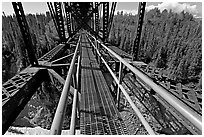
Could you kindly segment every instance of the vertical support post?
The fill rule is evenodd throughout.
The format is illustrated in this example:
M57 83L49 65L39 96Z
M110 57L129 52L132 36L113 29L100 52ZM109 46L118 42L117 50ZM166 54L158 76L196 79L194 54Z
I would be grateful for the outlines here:
M73 12L71 15L71 21L72 27L72 31L75 32L74 21L73 13L74 14Z
M134 61L138 60L138 55L140 40L142 29L143 20L145 11L146 2L139 2L138 17L137 33L136 36L134 43L134 45L132 51L133 56L132 59Z
M67 30L69 34L70 37L72 33L71 30L71 20L70 17L71 19L70 15L71 17L70 12L71 9L69 9L69 5L68 2L64 2L65 12L66 12L67 24Z
M101 64L101 60L99 54L97 60L98 58L98 63L100 67ZM97 44L97 48L100 53L100 43L97 42L97 40L96 40Z
M64 22L62 13L61 4L60 2L54 2L54 4L56 15L56 20L58 27L60 35L59 36L61 41L64 42L66 41L65 32L64 26Z
M93 14L93 24L94 28L93 26L94 29L92 30L96 31L96 22L95 19L96 21L95 16L96 9L95 11L96 6L95 8L95 3L93 3L93 12L92 10Z
M95 2L95 30L98 35L99 31L99 18L98 5L99 5L98 2Z
M76 120L76 116L77 104L77 97L78 99L77 95L78 97L77 84L76 75L74 74L72 74L73 84L75 89L74 90L73 101L72 108L71 119L70 126L70 130L69 134L71 135L75 135ZM76 65L75 68L76 70Z
M119 72L120 62L115 61L115 72Z
M70 128L70 133L68 134L73 135L75 135L76 119L76 114L77 106L77 102L78 98L77 100L78 96L77 98L78 94L77 89L74 89L74 95L72 109L71 121Z
M98 47L98 44L95 38L94 41L95 46L97 49L95 49L96 53L96 58L98 61L98 56L99 56L97 52Z
M30 33L28 24L27 23L23 8L22 4L20 3L22 2L12 2L13 7L15 12L18 23L23 37L25 45L25 47L28 53L28 57L31 65L34 66L34 65L38 65L38 62L34 52L33 45Z
M71 24L73 34L75 31L74 16L75 13L71 13ZM70 2L70 6L72 7L73 6L73 2Z
M92 29L95 30L95 20L94 16L95 18L94 13L94 3L92 1L92 13L93 11L92 16Z
M57 25L56 18L56 17L53 6L51 2L47 2L48 7L51 14L51 16L53 20L55 27L57 31L58 35L60 35L59 29Z
M110 32L113 20L115 10L117 2L112 2L111 11L109 19L109 23L108 28L107 37L109 37Z
M91 13L90 21L91 23L90 27L94 30L94 14L93 15L94 11L94 6L93 2L90 2L91 9L92 11L91 10L92 13Z
M109 2L103 2L103 41L105 41L106 43L108 36L108 26L109 12Z
M121 91L119 87L119 86L118 84L117 91L117 102L118 110L120 107L120 99ZM119 73L119 84L121 84L122 80L122 74L123 68L123 64L124 63L120 62Z

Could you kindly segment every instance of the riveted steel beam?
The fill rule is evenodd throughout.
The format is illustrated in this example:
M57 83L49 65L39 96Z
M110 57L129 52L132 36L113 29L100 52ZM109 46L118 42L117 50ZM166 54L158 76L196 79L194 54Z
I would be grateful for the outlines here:
M3 98L2 101L2 126L3 134L7 131L9 127L15 120L20 113L24 108L24 107L30 99L40 85L45 79L47 76L47 74L46 69L42 69L34 67L30 67L29 65L29 67L22 71L18 74L5 83L3 84L2 89L4 93L8 93L5 95L3 93L2 98Z
M62 12L61 6L61 2L54 2L55 11L56 15L56 20L58 27L60 36L59 34L59 36L61 41L64 42L66 41L65 31L64 26L64 22Z
M58 27L56 19L56 14L54 10L53 6L51 2L47 2L48 7L52 18L56 29L59 37L60 35L59 28Z
M134 61L138 60L138 55L139 49L140 39L142 30L142 26L144 17L146 2L139 2L138 17L137 31L136 36L134 43L134 45L132 51L133 55L132 60Z
M108 29L109 15L109 2L103 2L103 41L107 41L108 35Z
M34 52L34 46L32 42L32 40L30 34L29 27L26 20L23 8L21 2L12 2L13 7L15 12L18 23L22 34L25 45L25 47L27 51L29 60L31 65L34 66L38 65L38 62Z
M111 7L111 11L109 19L108 31L107 38L109 36L112 24L115 10L117 2L113 2Z
M99 3L97 2L95 2L95 30L98 35L99 31L99 14L98 9Z
M71 9L69 7L69 3L68 2L64 2L65 12L66 12L67 24L67 30L69 34L70 37L72 35L71 24Z

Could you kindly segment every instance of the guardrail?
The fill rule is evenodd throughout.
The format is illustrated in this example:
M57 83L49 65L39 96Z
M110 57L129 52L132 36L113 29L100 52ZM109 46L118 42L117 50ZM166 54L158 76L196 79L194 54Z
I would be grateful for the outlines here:
M117 59L119 60L120 64L125 66L129 69L139 78L143 81L151 88L156 92L164 99L170 104L180 113L187 119L197 128L201 131L202 131L202 117L192 111L189 107L184 104L179 100L168 92L166 89L161 86L157 84L150 78L145 74L144 74L139 70L135 67L131 65L126 61L109 48L102 43L102 42L98 40L94 37L89 34L88 35L94 39L94 43L96 43L96 45L100 44L101 46ZM130 98L129 96L123 87L120 82L120 79L117 78L106 62L101 55L97 47L101 47L99 46L95 46L90 39L89 40L96 51L96 52L100 58L106 66L109 71L113 77L121 91L122 91L128 101L134 110L145 127L149 134L154 134L154 132L149 125L137 108ZM119 97L117 101L119 102ZM118 73L121 75L121 72Z
M120 94L120 90L121 90L128 101L135 112L146 129L150 135L155 135L154 131L153 130L146 120L145 119L139 110L131 99L130 97L124 88L121 83L121 79L122 69L120 69L119 76L119 80L114 73L108 65L104 58L101 55L99 51L89 38L88 38L91 44L94 48L96 51L96 52L100 58L106 66L112 76L116 82L118 86L118 91L117 98L118 100L117 101L119 105L119 100L120 100L119 96ZM120 68L122 68L122 61L120 64ZM93 38L96 40L94 37Z
M58 135L62 134L61 133L62 128L63 124L64 116L66 111L68 99L68 95L70 91L70 86L72 78L72 77L74 74L74 69L77 56L80 44L81 36L80 34L77 44L70 66L66 79L65 84L63 88L59 102L57 108L54 118L51 128L51 134ZM76 90L78 89L75 89L74 93L75 97L73 98L77 98L77 92Z

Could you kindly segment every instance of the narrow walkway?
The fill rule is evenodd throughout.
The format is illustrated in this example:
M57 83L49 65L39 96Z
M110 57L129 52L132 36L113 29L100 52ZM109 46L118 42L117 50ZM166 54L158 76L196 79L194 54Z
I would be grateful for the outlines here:
M92 51L92 50L91 46L86 37L84 33L82 36L81 44L82 48L81 73L81 92L80 115L80 126L81 134L92 135L116 135L127 134L127 132L126 128L116 107L104 77L100 69L96 59Z

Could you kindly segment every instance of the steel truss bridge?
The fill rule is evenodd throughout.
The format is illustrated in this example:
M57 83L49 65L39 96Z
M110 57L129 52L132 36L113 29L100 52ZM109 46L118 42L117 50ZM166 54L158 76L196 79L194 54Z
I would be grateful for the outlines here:
M156 68L149 66L142 62L137 61L137 57L143 21L146 2L139 2L138 19L138 23L136 33L135 45L133 48L133 55L128 54L116 47L112 46L108 43L108 37L110 32L116 6L117 2L113 2L110 6L108 2L62 2L47 3L54 23L61 42L54 48L39 59L35 56L27 22L25 16L21 2L12 2L17 19L26 47L30 64L29 66L3 84L2 89L2 124L3 134L5 133L30 99L43 81L50 81L61 93L61 95L51 128L51 134L61 134L62 126L66 110L69 97L72 97L72 110L70 126L70 134L75 134L76 128L76 119L80 118L80 134L94 135L99 134L129 134L127 127L124 123L119 112L123 98L132 108L147 132L152 135L158 134L130 97L135 96L145 107L148 103L153 109L148 111L159 123L159 119L155 113L162 113L165 118L165 124L167 124L172 134L182 134L182 130L187 130L189 134L202 134L202 100L201 91L190 89L179 83L176 83L169 78L168 74ZM113 79L112 84L117 90L111 91L102 72L102 66L110 74ZM151 105L154 101L162 106L163 110L158 106ZM103 17L99 18L100 12L103 12ZM113 92L116 96L111 96ZM153 102L148 99L153 98ZM162 128L165 126L160 123Z

